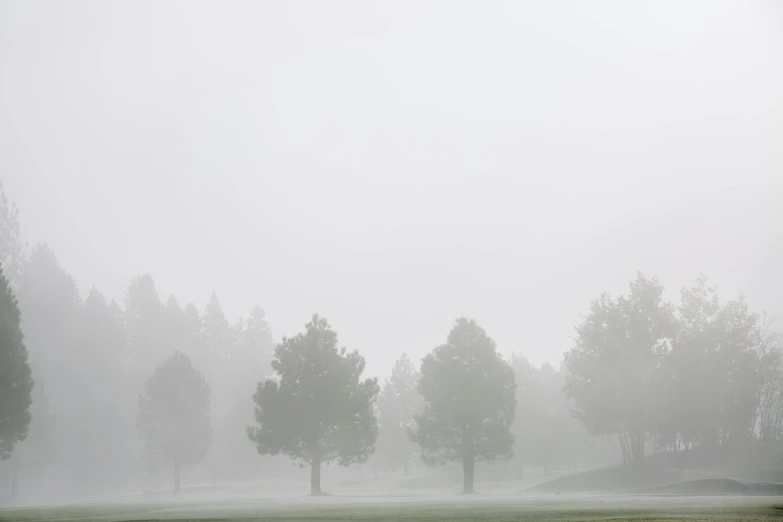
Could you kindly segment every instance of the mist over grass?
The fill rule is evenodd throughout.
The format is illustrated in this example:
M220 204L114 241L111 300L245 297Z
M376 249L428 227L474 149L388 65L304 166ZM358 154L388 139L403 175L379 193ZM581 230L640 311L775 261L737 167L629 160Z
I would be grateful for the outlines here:
M0 0L0 517L125 519L166 518L515 518L666 517L767 516L783 489L783 3L594 0L590 2L442 0L410 2L351 0L287 2L189 0L117 2L40 2Z

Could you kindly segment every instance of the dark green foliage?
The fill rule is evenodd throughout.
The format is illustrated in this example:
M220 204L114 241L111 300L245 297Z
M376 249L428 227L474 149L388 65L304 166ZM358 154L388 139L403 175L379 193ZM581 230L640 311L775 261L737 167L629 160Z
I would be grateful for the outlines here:
M326 320L315 315L305 327L305 331L291 338L284 338L275 350L272 367L278 379L260 382L254 395L256 426L248 427L248 435L260 454L282 454L311 465L311 494L320 494L320 465L335 462L345 466L366 460L374 450L377 433L377 422L372 409L379 390L376 378L361 379L366 363L357 351L349 352L344 348L338 348L338 337Z
M210 385L202 375L195 369L187 355L176 352L157 367L146 383L144 391L138 402L137 427L144 442L145 456L152 465L171 464L174 468L174 493L179 491L180 466L195 465L205 458L212 442L212 429L210 419Z
M460 317L449 333L447 343L436 348L422 360L419 390L424 400L424 411L415 417L416 427L410 434L412 439L420 444L423 461L431 464L444 463L448 460L461 460L464 466L464 493L472 493L474 464L476 460L490 461L511 458L514 437L510 430L514 417L516 405L514 373L509 363L503 360L497 352L495 343L475 321Z
M54 437L54 432L56 425L56 416L51 410L42 378L33 368L33 375L35 379L35 385L32 392L32 404L31 408L32 418L27 436L24 441L19 443L14 450L11 486L11 497L16 498L19 491L24 485L26 473L38 470L45 467L51 463L56 455L56 447ZM33 485L31 480L30 490Z
M20 325L20 311L14 294L7 279L0 268L0 459L8 459L14 450L15 445L26 438L31 419L32 392L34 384L23 335Z
M414 416L423 409L423 401L418 389L420 375L407 355L403 353L401 357L395 362L390 379L386 382L379 396L378 405L380 430L378 446L386 467L397 468L402 466L406 476L408 473L408 466L414 449L407 435L408 431L414 427Z

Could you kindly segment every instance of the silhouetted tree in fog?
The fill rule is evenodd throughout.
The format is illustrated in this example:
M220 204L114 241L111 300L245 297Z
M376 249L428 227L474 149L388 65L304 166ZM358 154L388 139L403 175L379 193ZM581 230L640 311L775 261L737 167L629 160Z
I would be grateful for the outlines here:
M224 348L220 365L222 385L216 394L213 402L219 409L220 417L215 418L219 423L216 430L215 445L210 460L216 475L230 476L241 478L256 476L263 463L256 457L254 448L248 443L245 430L237 430L235 426L246 426L252 423L254 410L252 402L248 400L248 391L254 389L260 378L271 375L271 359L274 345L270 328L265 318L265 312L257 305L251 310L246 322L242 317L230 328L231 340Z
M432 464L453 460L462 461L464 474L463 493L473 493L475 460L511 459L514 437L510 430L514 419L516 405L514 373L509 363L503 360L497 352L495 343L475 321L460 317L450 332L446 344L437 347L422 360L419 390L424 400L424 411L415 417L417 427L409 433L412 439L420 444L423 461Z
M212 292L203 315L203 335L202 339L204 352L203 357L203 363L212 365L221 362L229 356L235 341L228 321L223 311L215 292Z
M163 310L154 281L150 274L134 277L127 289L124 304L124 311L129 359L130 366L137 379L141 380L139 373L148 371L172 348L166 345L167 337L164 330L164 319Z
M575 400L575 414L593 434L613 434L619 437L624 461L629 462L643 457L646 437L656 429L656 419L653 413L658 409L661 399L658 377L661 363L667 352L668 343L675 333L675 323L672 305L663 301L663 288L655 278L649 280L639 273L635 281L630 282L630 295L613 298L606 293L592 303L590 312L576 328L576 346L564 355L567 372L567 393Z
M344 466L366 460L374 450L377 433L377 422L372 410L379 390L376 378L361 379L366 363L357 351L347 352L345 348L338 348L338 337L326 320L315 315L305 327L305 331L291 338L284 338L275 350L272 367L279 379L259 382L254 397L257 426L248 427L248 436L255 443L259 454L282 454L311 465L311 495L321 494L320 476L321 465L336 462Z
M521 481L524 477L524 467L526 463L527 452L530 448L529 440L533 429L536 429L531 418L531 412L535 409L537 399L533 394L532 383L536 368L522 355L512 353L511 364L515 376L516 392L516 406L513 432L515 436L514 447L514 461L516 478Z
M764 440L783 440L783 336L778 332L772 329L772 321L765 315L762 327L761 336L762 341L760 349L760 372L762 380L759 400L758 423L759 439Z
M517 465L518 478L522 479L521 468L523 464L543 468L545 476L556 466L577 464L578 459L583 458L594 440L572 413L572 403L564 391L565 381L564 369L557 370L546 362L538 368L533 368L522 356L514 356L511 363L515 370L517 386L517 406L515 428L515 442L514 457Z
M391 375L381 390L378 401L379 419L379 434L378 449L387 464L396 467L402 466L406 477L409 473L409 463L414 449L407 434L409 429L415 425L414 416L422 411L423 401L418 389L420 375L407 355L404 353L395 363Z
M15 445L26 438L31 418L30 407L32 403L32 392L34 384L23 335L20 325L20 313L16 298L4 273L0 267L0 459L7 460L13 452Z
M144 393L140 396L138 404L137 425L140 435L144 442L145 457L155 464L172 464L174 471L174 483L173 490L176 495L180 489L180 471L182 466L195 465L205 458L212 442L212 429L210 419L210 385L202 375L195 369L187 355L176 352L157 367L145 384Z
M56 453L56 448L54 438L54 431L56 424L56 415L51 411L43 380L33 367L33 375L35 379L35 383L32 393L32 403L31 408L32 418L27 437L15 447L13 454L11 488L11 498L16 498L20 487L20 477L24 472L42 469L52 462Z
M271 330L267 321L265 311L259 306L255 306L251 311L247 320L242 322L242 327L238 329L237 341L231 357L241 362L242 367L248 367L255 372L260 366L263 370L271 369L270 364L273 356L274 346Z
M74 469L69 473L83 484L103 485L107 480L116 476L118 470L134 462L126 457L132 451L137 440L133 431L134 415L134 406L140 383L133 385L128 370L128 354L125 341L125 327L122 312L114 301L109 302L100 291L93 287L83 302L75 345L71 355L76 362L68 373L70 380L62 393L67 393L70 400L58 408L60 418L69 420L57 427L60 434L69 440L69 451L60 456Z
M678 311L679 327L666 360L665 373L667 377L665 434L675 445L681 440L686 448L695 445L716 445L752 437L761 380L759 351L762 344L757 315L750 313L744 300L740 299L721 305L715 287L708 286L706 278L701 276L693 287L681 289Z
M51 390L60 388L60 381L68 381L69 370L78 364L74 361L72 350L77 350L82 304L80 296L74 280L60 265L53 251L45 244L38 244L32 250L30 256L24 263L18 286L19 305L22 312L22 327L25 332L26 344L33 358Z

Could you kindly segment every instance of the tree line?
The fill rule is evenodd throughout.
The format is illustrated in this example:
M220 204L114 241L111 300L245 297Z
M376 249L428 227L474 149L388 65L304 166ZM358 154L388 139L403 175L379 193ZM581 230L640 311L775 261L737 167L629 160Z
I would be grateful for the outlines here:
M12 495L17 490L19 470L58 460L61 480L97 485L118 469L140 467L147 476L168 476L175 492L179 491L181 469L210 460L212 476L254 476L257 470L248 454L283 455L310 467L311 494L321 494L321 467L333 463L344 467L374 458L407 474L410 463L419 460L428 464L461 463L464 493L474 492L475 463L514 460L518 478L523 478L523 466L550 467L576 461L575 449L588 444L591 436L616 436L624 462L634 464L650 451L671 452L783 439L783 367L780 339L741 298L723 303L704 277L681 292L679 305L665 301L661 283L639 274L626 296L600 295L576 328L574 343L559 370L547 365L535 369L523 356L502 357L491 337L473 319L459 318L444 340L416 365L403 352L384 385L364 375L365 357L340 346L337 334L325 318L315 315L298 334L275 343L261 307L254 308L247 317L230 325L214 292L201 313L193 303L181 307L173 296L163 304L150 275L132 279L121 307L94 288L83 298L46 244L28 250L20 238L18 212L0 189L0 430L0 458L13 461Z
M763 315L751 313L743 297L721 303L716 289L701 275L691 287L681 288L679 304L664 300L664 289L657 279L639 274L630 284L628 294L615 297L605 294L591 303L589 312L576 328L575 345L565 356L566 390L574 402L576 415L591 432L618 436L624 462L635 462L643 457L646 450L675 451L694 448L711 449L743 444L752 440L780 440L783 435L783 368L780 339Z

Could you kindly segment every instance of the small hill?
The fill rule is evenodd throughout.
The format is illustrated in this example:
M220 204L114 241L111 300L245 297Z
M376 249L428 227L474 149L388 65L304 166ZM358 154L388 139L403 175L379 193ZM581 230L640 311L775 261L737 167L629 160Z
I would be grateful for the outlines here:
M629 492L658 487L669 484L702 478L705 476L698 471L663 468L655 463L642 463L634 466L620 466L587 471L559 477L530 487L527 491L533 493L565 493L588 492Z
M638 492L644 494L679 495L700 496L727 495L763 495L772 496L783 495L783 484L776 483L750 482L731 479L701 479L671 484L645 490Z
M706 494L729 494L728 491L737 491L733 494L765 494L778 495L778 485L783 482L783 447L778 443L754 443L742 446L699 448L687 451L669 452L650 455L632 465L618 466L581 472L560 477L532 486L527 491L537 493L578 492L636 493L643 491L665 493L664 488L675 488L670 491L692 489L696 495L701 487ZM756 493L756 491L768 491L771 493Z

